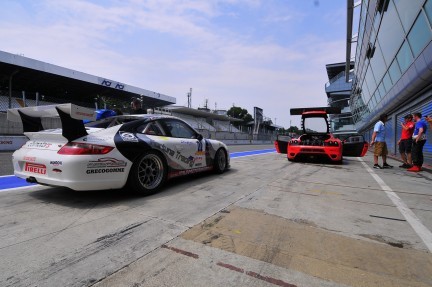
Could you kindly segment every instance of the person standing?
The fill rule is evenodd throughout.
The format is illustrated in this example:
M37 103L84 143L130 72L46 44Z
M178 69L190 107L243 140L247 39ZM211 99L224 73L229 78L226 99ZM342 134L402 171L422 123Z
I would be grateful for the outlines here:
M387 114L381 114L380 116L380 120L375 124L370 145L375 146L374 149L374 164L373 168L377 169L388 168L394 168L386 162L388 151L387 146L385 140L385 122L386 122L388 118ZM382 168L378 163L379 156L383 157L382 158L383 163Z
M425 116L425 120L429 123L430 128L432 129L432 117L430 116Z
M142 109L142 104L140 100L138 99L133 99L133 101L131 103L131 110L132 108L131 114L147 114L147 112L146 111Z
M405 168L411 168L412 166L412 159L411 155L412 145L412 137L414 130L413 116L410 114L404 117L404 122L401 123L402 128L400 140L398 142L399 150L402 160L403 160L403 164L398 167Z
M413 139L412 152L413 166L407 171L416 172L420 172L423 164L423 148L426 142L426 138L427 126L426 122L422 118L422 113L413 113L415 123L416 121L414 132L412 137Z

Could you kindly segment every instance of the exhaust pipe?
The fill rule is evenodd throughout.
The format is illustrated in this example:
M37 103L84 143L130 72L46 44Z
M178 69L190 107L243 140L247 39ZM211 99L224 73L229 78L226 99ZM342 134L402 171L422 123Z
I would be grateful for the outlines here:
M28 177L27 179L26 177L26 182L31 183L37 183L37 181L35 177Z

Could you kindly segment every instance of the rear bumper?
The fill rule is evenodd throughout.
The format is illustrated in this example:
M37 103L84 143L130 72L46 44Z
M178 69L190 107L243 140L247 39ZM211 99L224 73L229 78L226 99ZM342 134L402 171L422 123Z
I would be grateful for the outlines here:
M132 163L126 159L116 151L106 155L60 155L55 151L38 151L26 149L19 149L13 155L14 176L25 179L31 178L35 181L40 184L52 186L66 187L75 190L96 190L115 189L122 188L126 183Z
M35 180L30 181L36 183L43 185L60 187L64 187L79 191L80 190L97 190L120 189L125 185L125 181L118 179L113 179L109 180L105 179L103 181L97 180L90 181L90 180L83 181L51 178L38 176L38 175L15 171L14 173L17 177L28 180L30 178Z
M293 146L289 145L288 148L287 156L289 160L294 160L302 158L319 158L326 159L337 162L342 160L342 147L333 147L311 146Z

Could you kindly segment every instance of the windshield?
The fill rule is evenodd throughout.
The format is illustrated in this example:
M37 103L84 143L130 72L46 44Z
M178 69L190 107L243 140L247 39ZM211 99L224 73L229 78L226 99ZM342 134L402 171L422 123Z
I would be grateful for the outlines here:
M305 118L304 121L304 127L307 133L327 133L328 131L328 127L325 118L321 117L312 117L308 118Z

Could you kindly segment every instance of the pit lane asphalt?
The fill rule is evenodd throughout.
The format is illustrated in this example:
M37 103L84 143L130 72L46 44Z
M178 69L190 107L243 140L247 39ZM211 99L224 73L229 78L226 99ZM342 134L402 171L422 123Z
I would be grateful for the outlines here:
M432 286L432 256L423 240L383 189L383 183L394 192L427 230L432 230L432 175L428 173L412 174L398 168L372 171L382 182L378 181L365 166L372 166L372 158L370 154L361 160L347 157L342 165L288 162L283 154L267 153L261 155L233 158L231 170L222 175L207 174L179 179L170 183L158 194L147 197L137 197L121 191L76 192L65 189L38 186L0 193L0 286L292 286ZM399 165L397 161L389 160L390 164Z

